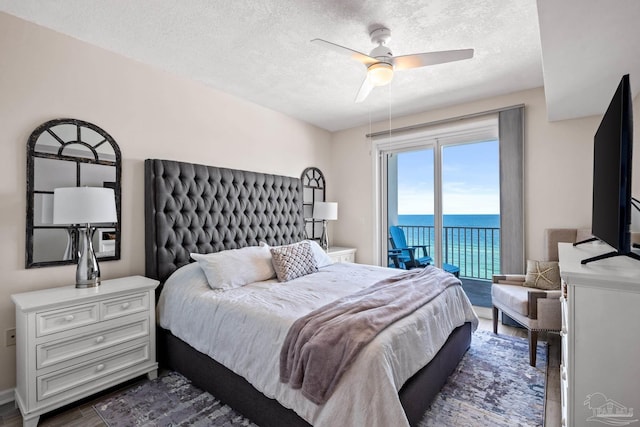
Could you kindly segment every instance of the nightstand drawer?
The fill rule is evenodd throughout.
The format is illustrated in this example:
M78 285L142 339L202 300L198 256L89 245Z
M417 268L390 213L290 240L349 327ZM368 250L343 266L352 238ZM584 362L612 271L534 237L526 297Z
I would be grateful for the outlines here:
M61 394L60 398L67 394L72 395L78 393L87 387L92 388L94 383L110 375L119 373L127 368L149 360L149 343L147 342L135 347L123 350L119 352L102 357L88 363L68 369L51 373L37 378L37 400L43 400Z
M42 336L98 322L99 316L98 304L93 303L84 305L74 306L65 309L42 312L36 315L36 336Z
M143 293L139 294L131 295L121 298L106 300L101 302L101 319L106 320L143 311L147 311L149 306L148 295L147 293Z
M149 320L147 314L140 314L138 319L125 325L113 326L106 328L80 336L75 336L65 339L61 339L41 344L37 346L36 355L36 368L41 369L57 363L62 362L126 342L149 335Z

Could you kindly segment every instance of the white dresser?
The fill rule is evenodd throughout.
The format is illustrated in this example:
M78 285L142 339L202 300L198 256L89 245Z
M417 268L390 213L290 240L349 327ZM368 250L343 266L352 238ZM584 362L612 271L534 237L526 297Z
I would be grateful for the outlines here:
M341 247L335 246L337 247L329 247L327 253L332 260L337 263L349 262L354 263L355 261L355 257L356 249L347 247Z
M611 247L601 244L594 245L589 243L575 246L562 242L559 246L560 267L566 298L562 297L562 324L561 397L563 426L625 425L629 422L640 424L640 341L640 261L625 257L610 258L582 265L580 260L611 251Z
M79 289L69 286L11 295L16 307L16 401L22 413L25 426L36 426L42 414L127 380L145 374L154 379L157 374L155 343L155 292L158 282L141 276L134 276L105 281L97 288Z

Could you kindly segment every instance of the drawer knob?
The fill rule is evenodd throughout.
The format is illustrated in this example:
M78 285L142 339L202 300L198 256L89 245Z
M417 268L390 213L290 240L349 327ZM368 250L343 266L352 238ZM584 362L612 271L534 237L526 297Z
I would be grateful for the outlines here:
M567 378L566 372L563 371L561 375L562 380L566 380Z
M68 322L69 322L73 321L75 317L73 316L75 315L68 315L64 317L64 320Z
M98 336L97 338L96 336L95 342L98 343L102 343L104 340L105 339L104 336Z
M100 364L96 366L96 371L100 371L104 370L105 366L104 364Z
M129 302L126 302L122 304L121 307L124 310L128 308L129 308L130 304Z
M567 332L567 329L563 327L561 331L561 335L564 336L566 336Z

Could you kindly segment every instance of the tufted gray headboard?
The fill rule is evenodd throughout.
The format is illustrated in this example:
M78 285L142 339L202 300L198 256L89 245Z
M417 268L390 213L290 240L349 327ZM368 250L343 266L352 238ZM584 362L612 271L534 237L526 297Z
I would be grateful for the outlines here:
M193 164L167 160L147 159L145 163L145 267L147 276L164 282L174 270L190 262L190 252L206 253L257 245L262 241L272 245L288 244L304 239L304 223L302 205L302 183L296 178Z

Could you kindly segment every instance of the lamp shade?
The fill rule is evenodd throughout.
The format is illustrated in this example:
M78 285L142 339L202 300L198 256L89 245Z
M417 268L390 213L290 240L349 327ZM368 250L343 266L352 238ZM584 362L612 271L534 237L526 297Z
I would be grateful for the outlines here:
M117 217L114 192L112 188L92 187L68 187L54 189L53 208L53 224L80 224L103 223L112 223L117 222Z
M315 202L313 209L313 218L321 220L338 220L338 206L337 202Z

